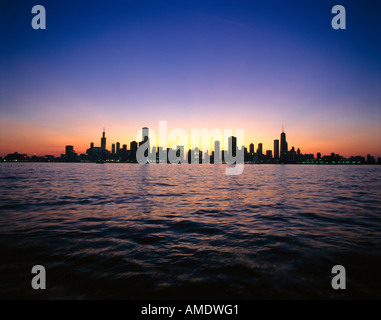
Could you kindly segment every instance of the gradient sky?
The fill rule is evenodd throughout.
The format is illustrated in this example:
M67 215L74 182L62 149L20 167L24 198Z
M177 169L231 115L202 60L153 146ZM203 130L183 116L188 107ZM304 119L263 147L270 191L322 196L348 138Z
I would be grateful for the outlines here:
M84 153L92 140L99 147L102 130L106 128L107 148L117 141L127 145L144 125L157 131L159 120L167 120L169 129L182 128L190 132L191 128L245 129L245 145L263 143L264 150L272 149L274 139L278 139L283 125L286 133L289 146L299 147L303 153L338 153L345 156L371 154L381 156L381 1L318 0L298 1L232 1L145 1L24 1L2 0L0 4L0 157L12 152L43 155L64 153L64 145L74 145L75 152ZM332 7L337 4L345 5L347 15L347 30L332 30ZM33 30L31 8L37 4L46 6L47 30Z

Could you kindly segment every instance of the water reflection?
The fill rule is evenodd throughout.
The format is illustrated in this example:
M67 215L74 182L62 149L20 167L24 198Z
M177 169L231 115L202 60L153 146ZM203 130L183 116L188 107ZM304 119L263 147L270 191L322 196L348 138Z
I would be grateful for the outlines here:
M379 297L380 277L381 220L380 170L380 166L331 166L259 165L245 166L244 174L237 176L225 176L225 165L57 164L0 164L0 245L3 253L0 271L3 297L36 297L29 289L29 273L25 273L31 264L45 264L51 277L49 281L55 289L43 293L44 297L55 298L73 297L100 298L250 298ZM351 268L352 291L345 293L332 292L330 285L330 267L341 263ZM15 270L5 279L6 270Z

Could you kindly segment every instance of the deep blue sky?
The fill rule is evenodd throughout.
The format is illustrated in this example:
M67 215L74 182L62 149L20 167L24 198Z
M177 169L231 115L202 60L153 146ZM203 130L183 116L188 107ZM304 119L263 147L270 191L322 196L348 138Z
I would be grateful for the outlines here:
M345 155L373 153L381 157L381 1L238 1L18 1L2 0L0 6L0 154L11 152L59 153L64 144L75 144L77 152L83 152L90 140L96 140L105 125L109 141L127 143L135 138L136 131L144 125L154 129L159 120L167 120L170 128L245 128L245 144L263 142L265 149L272 149L272 140L278 138L283 123L291 144L305 152L340 153ZM44 5L47 12L47 30L33 30L31 26L31 8L36 4ZM331 8L336 4L345 5L347 15L347 30L331 29Z

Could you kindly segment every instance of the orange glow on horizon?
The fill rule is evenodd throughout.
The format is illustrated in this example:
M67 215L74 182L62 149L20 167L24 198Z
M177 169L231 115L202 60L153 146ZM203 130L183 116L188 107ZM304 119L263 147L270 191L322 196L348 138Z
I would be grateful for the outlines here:
M50 155L59 156L65 152L65 145L73 145L76 153L84 154L92 141L95 146L100 146L100 140L102 133L103 127L96 125L87 125L81 130L70 129L70 135L60 131L42 127L14 119L0 120L1 128L0 157L15 152L41 156ZM295 147L295 151L299 148L303 154L314 154L315 158L318 151L323 155L329 155L333 152L345 157L370 154L376 157L381 157L381 135L374 134L372 139L357 132L350 134L346 132L339 133L332 137L329 133L320 132L311 130L305 133L299 134L300 128L290 128L285 130L289 148ZM111 151L112 143L120 142L121 148L124 143L130 150L130 142L135 140L142 126L147 126L158 135L158 122L148 121L148 123L129 125L129 129L125 131L125 126L120 123L113 124L109 123L105 125L107 142L106 148ZM244 145L249 151L249 144L254 142L254 151L256 152L259 143L263 143L263 153L267 150L273 150L273 143L274 139L280 140L280 130L276 126L270 127L263 124L256 124L255 129L248 130L245 122L245 132ZM185 121L168 121L167 133L176 128L183 128L190 137L191 129L190 125L185 125ZM199 126L198 129L206 128L210 131L215 128L220 129L223 134L223 129L232 129L234 136L236 130L225 121L218 126L211 127ZM223 141L220 149L225 149ZM203 120L199 124L206 124ZM213 151L213 143L210 151ZM171 142L168 141L168 148ZM243 144L239 142L239 147Z

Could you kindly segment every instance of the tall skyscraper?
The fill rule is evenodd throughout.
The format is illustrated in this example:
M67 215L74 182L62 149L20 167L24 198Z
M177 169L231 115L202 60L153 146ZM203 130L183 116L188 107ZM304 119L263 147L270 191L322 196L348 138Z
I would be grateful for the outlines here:
M106 139L105 134L105 130L104 128L101 140L101 149L104 150L106 149Z
M280 140L276 139L274 141L274 159L279 159L279 141Z
M286 140L286 135L283 130L281 134L280 149L280 158L283 160L288 160L288 144Z
M249 150L250 154L254 154L254 145L252 142L249 146Z
M234 136L232 136L228 138L228 151L231 156L236 157L237 145L237 138Z
M120 152L120 144L118 141L116 144L116 154L119 154Z
M136 162L136 154L138 147L138 145L136 141L132 141L131 143L130 141L130 157L131 155L130 161L135 162Z
M283 131L281 134L281 142L280 149L281 153L283 152L287 152L288 150L288 148L286 139L286 135Z
M115 152L115 145L113 142L112 147L112 153L114 156Z
M258 146L257 151L258 157L262 156L263 152L263 147L262 143L259 143Z

